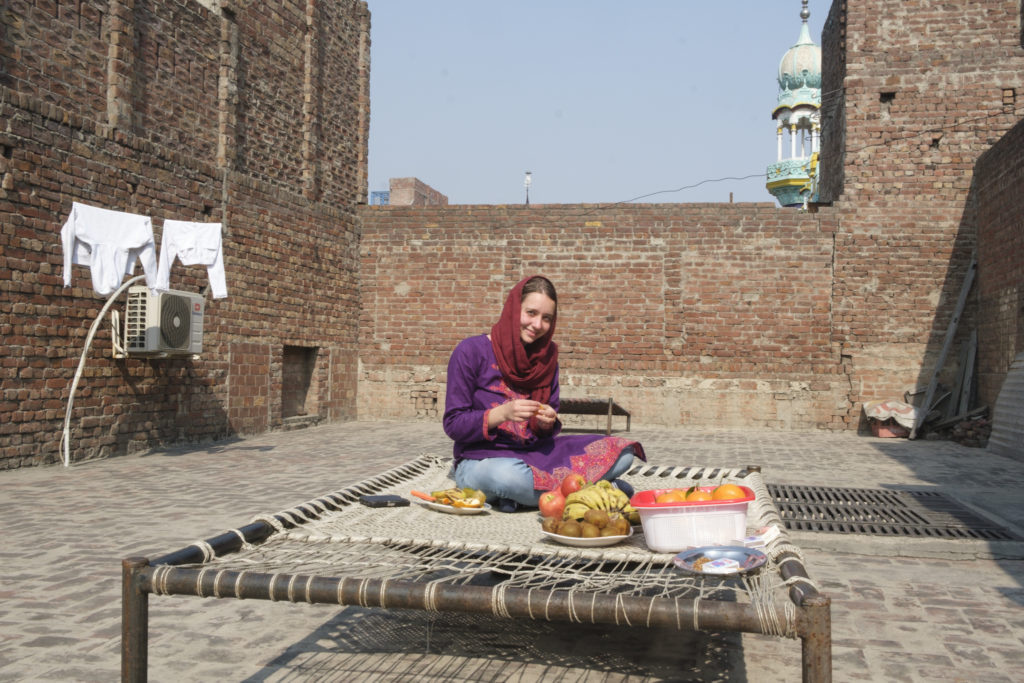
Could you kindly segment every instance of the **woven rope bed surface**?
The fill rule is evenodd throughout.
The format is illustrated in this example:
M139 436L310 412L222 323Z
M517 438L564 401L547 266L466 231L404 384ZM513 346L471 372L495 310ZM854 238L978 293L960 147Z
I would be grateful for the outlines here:
M335 578L402 580L434 585L495 586L495 613L501 616L500 592L510 587L548 593L567 590L584 607L588 596L604 595L692 601L694 605L706 600L755 606L764 633L795 637L795 607L789 598L788 587L795 579L784 581L779 571L779 561L799 561L799 549L791 544L759 473L737 468L634 467L625 477L636 489L675 488L731 482L751 487L758 498L748 506L748 530L775 523L783 533L767 547L768 565L750 576L730 577L688 574L671 563L673 555L648 551L639 526L632 537L614 547L580 548L563 545L542 536L537 510L509 514L492 511L474 515L447 515L416 503L400 508L369 508L357 502L361 494L394 493L408 498L411 490L429 491L450 487L450 458L427 455L359 484L281 512L255 518L273 525L277 531L260 544L245 543L240 551L217 557L201 542L196 543L207 557L200 567L206 572L330 577ZM155 593L160 594L160 573L170 568L157 566L154 575ZM229 590L214 590L216 597L232 597Z

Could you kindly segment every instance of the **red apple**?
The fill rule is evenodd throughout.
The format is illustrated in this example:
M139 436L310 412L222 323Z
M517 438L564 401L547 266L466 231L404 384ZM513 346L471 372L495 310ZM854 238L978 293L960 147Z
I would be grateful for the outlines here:
M552 517L561 520L565 503L565 497L558 488L541 494L538 505L541 513L544 517Z
M563 495L567 496L574 492L579 490L587 485L586 479L581 474L575 473L571 473L564 478L561 484L560 489Z

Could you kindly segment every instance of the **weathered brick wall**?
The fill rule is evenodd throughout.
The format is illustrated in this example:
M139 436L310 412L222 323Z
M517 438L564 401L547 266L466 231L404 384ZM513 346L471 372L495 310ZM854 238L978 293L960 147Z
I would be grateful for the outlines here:
M1010 218L978 216L979 198L974 176L976 160L1020 120L1024 68L1019 1L999 0L963 5L942 0L836 0L824 30L822 200L835 204L817 215L817 232L829 240L827 264L803 252L798 229L795 251L808 267L791 272L777 268L747 231L771 230L772 220L761 209L715 207L705 219L699 207L628 208L625 215L592 207L468 208L454 212L364 212L363 282L365 286L361 412L406 417L420 401L424 384L443 388L442 359L467 326L485 330L500 304L501 293L520 275L541 265L574 288L594 293L560 330L569 386L588 394L626 396L644 420L669 424L752 426L863 426L860 405L869 400L904 397L904 392L928 385L940 356L970 260L986 223ZM968 333L983 326L975 289L961 318L939 379L951 387ZM815 404L801 403L802 394L781 392L779 383L806 381L823 388ZM793 276L819 291L821 302L785 289ZM738 240L702 243L686 238L697 230ZM479 293L449 309L432 313L430 303ZM774 318L758 307L778 294L783 301ZM992 344L1005 359L1009 344L981 336L981 345ZM630 288L612 286L608 273L627 276ZM803 307L807 327L797 330L795 311ZM444 351L422 340L424 336L443 340Z
M942 0L835 0L826 24L824 50L822 197L835 205L810 216L759 205L689 205L502 207L352 208L366 199L369 17L365 2L116 0L69 2L4 2L0 70L0 331L6 344L0 372L0 467L54 461L72 377L90 324L102 305L79 267L71 289L62 289L58 230L73 201L152 215L158 243L163 218L223 222L230 299L207 301L205 350L200 360L111 360L109 330L101 328L88 359L72 415L74 460L142 449L161 443L264 431L281 425L286 346L317 348L313 402L324 419L436 417L443 403L444 365L458 338L490 328L509 285L526 272L544 270L560 284L563 316L559 325L566 395L615 395L644 423L772 428L854 427L862 400L896 397L930 378L973 249L979 250L979 280L945 371L949 377L968 329L978 327L982 400L994 393L1007 355L1020 348L1019 259L1001 244L1019 245L1020 132L996 144L1020 119L1024 68L1019 1L985 0L964 6ZM176 265L171 286L198 292L206 286L205 269Z
M836 0L823 34L823 106L826 122L843 124L842 130L826 130L823 136L823 199L834 200L837 217L834 307L834 340L851 363L855 401L901 397L905 389L928 385L942 347L980 230L974 172L977 160L1021 118L1020 94L1024 91L1024 51L1021 47L1021 7L1017 0L990 0L970 6L936 0ZM978 327L976 289L961 320L940 378L948 386L952 386L961 350L971 329ZM982 337L981 344L998 343Z
M310 400L323 420L354 419L358 335L358 225L353 203L365 199L369 18L365 2L220 3L219 16L193 1L137 0L75 3L15 2L4 3L0 111L0 328L6 346L0 365L0 468L56 461L70 387L89 328L105 301L92 291L87 268L75 265L72 288L63 288L59 231L73 201L152 216L158 246L164 218L222 222L229 299L206 299L204 350L200 359L112 359L109 323L103 323L87 356L71 419L71 458L77 460L140 450L171 441L192 441L257 432L281 426L285 346L318 349ZM171 287L196 292L207 287L206 267L173 265Z
M389 183L389 204L399 206L424 205L448 205L448 198L433 188L416 178L390 178Z
M843 191L846 135L845 116L845 101L843 85L846 75L846 2L833 2L823 27L821 39L822 55L822 89L820 115L821 119L821 145L819 157L819 202L830 203L839 198Z
M443 409L445 370L452 348L465 336L487 332L495 321L509 286L526 274L541 272L553 279L559 291L558 328L563 390L566 396L615 396L641 423L786 429L843 428L848 420L849 379L829 334L834 224L827 211L807 215L762 204L622 205L618 207L548 206L360 207L363 225L361 284L363 296L359 415L382 418L434 417L423 407L436 395L438 412Z
M1014 357L1024 350L1024 123L1019 123L980 159L977 171L977 195L979 220L978 253L978 335L984 342L979 345L978 366L978 394L981 405L994 406L1005 376Z

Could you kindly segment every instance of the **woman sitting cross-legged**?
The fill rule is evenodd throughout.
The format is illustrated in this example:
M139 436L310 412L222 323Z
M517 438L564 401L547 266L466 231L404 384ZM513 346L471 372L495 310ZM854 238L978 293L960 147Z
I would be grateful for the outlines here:
M446 434L454 441L454 470L456 485L482 490L498 510L511 511L521 506L536 507L541 493L556 488L570 473L578 473L587 481L610 480L630 496L631 488L619 479L637 459L647 460L639 441L596 435L560 435L558 350L553 338L557 316L557 295L553 285L546 277L536 276L518 282L509 294L499 319L489 333L466 338L457 345L448 363L447 388L443 426Z

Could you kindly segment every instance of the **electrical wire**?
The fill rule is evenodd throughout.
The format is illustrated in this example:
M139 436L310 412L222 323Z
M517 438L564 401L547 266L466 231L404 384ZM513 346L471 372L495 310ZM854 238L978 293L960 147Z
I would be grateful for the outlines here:
M87 355L96 332L103 318L114 302L127 288L145 277L145 275L139 275L131 278L124 283L110 296L101 310L94 320L87 335L84 346L76 372L72 381L68 399L62 437L60 444L60 454L65 467L70 466L70 422L75 392L83 372Z

